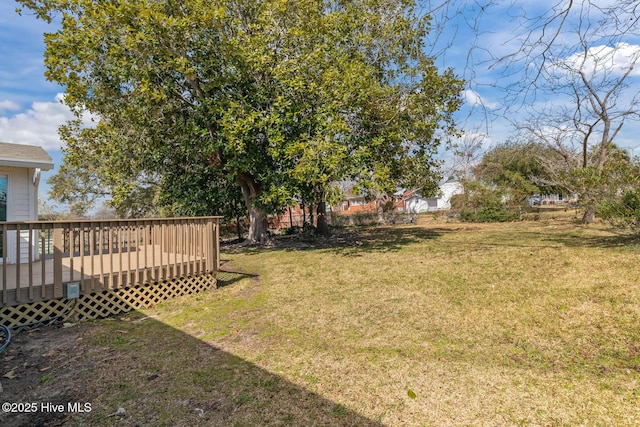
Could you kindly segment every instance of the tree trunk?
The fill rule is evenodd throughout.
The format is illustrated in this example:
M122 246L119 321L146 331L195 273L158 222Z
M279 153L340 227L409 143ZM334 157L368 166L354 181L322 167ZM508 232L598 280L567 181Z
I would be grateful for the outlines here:
M595 220L595 210L596 212L595 204L591 203L589 203L586 208L586 210L583 216L582 221L583 224L590 224L594 222Z
M377 203L378 206L377 207L378 223L381 225L386 225L386 220L385 218L383 204L381 200L380 199Z
M242 238L242 234L241 230L240 219L238 215L236 215L236 229L239 242Z
M306 208L304 202L302 202L301 205L301 209L303 214L302 223L302 227L303 229L306 223Z
M322 235L329 235L329 228L327 219L326 214L326 202L322 201L317 204L317 226L316 230L317 234Z
M289 207L289 214L290 224L290 228L293 229L293 222L292 213L292 209L293 208Z
M238 179L249 217L249 228L246 243L255 243L264 244L267 240L267 216L264 210L260 207L255 205L254 201L258 195L259 186L253 177L248 174L239 174Z
M236 213L236 229L238 238L238 242L242 240L242 231L240 221L240 214L241 200L238 199L237 194L238 193L234 193L234 209Z
M386 225L385 210L384 210L386 203L390 200L388 196L378 193L376 201L377 208L378 222L378 223L382 225Z

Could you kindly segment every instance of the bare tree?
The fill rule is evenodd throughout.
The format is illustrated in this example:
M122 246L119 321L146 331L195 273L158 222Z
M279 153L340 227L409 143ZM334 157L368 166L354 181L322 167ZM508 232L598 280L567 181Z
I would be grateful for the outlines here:
M613 46L594 44L590 40L595 37L591 32L577 33L580 49L569 56L550 60L545 71L546 90L554 94L556 102L548 104L544 111L539 113L537 120L529 121L526 125L516 124L518 128L526 128L540 140L544 141L555 148L567 158L579 146L581 161L579 167L584 168L592 167L596 176L601 175L611 147L626 121L639 119L640 90L634 83L634 71L640 59L640 47L621 42ZM583 223L592 223L595 218L596 188L581 188L579 194L586 207L583 219ZM600 179L592 180L595 185ZM589 159L589 153L594 154Z
M502 91L501 116L511 121L516 129L527 132L554 149L566 160L555 167L569 168L593 168L595 175L601 175L612 145L627 121L639 119L640 85L637 81L640 45L635 44L640 36L640 2L633 0L612 1L606 0L559 0L547 6L508 0L490 0L470 3L461 0L426 1L439 23L434 27L442 29L441 33L458 36L461 24L476 35L470 42L463 76L468 80L468 87L474 89L486 84ZM512 34L503 38L498 46L485 43L487 32L492 26L486 19L493 19L495 29L496 17L502 17L502 29L512 27ZM588 223L594 221L596 192L583 188L580 197L587 208L582 221ZM478 68L498 72L493 82L477 80ZM497 110L493 110L484 116L490 120ZM449 45L441 42L440 47L446 50ZM476 103L479 107L487 111L483 103ZM578 152L580 161L576 165L575 156Z
M448 175L463 180L471 178L473 168L478 162L482 156L483 148L487 138L487 134L480 132L467 132L462 137L452 144L454 156L450 168L446 171Z

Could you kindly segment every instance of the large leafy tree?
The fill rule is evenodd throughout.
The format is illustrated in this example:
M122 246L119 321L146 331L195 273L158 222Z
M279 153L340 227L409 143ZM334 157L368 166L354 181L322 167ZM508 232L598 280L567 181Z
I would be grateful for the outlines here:
M567 191L566 187L559 185L550 166L564 162L563 156L556 150L542 143L533 142L510 141L495 146L485 153L479 163L473 169L474 177L482 182L499 187L512 202L520 204L525 204L528 198L535 194L542 194L563 193Z
M458 108L461 83L450 71L440 72L424 51L423 41L429 27L428 17L418 15L411 0L272 0L257 2L250 0L122 0L118 1L56 0L18 0L44 20L61 17L61 30L46 36L47 77L66 87L65 102L79 114L88 110L100 119L96 127L86 128L72 122L63 133L67 142L65 162L81 169L89 158L105 160L111 167L92 168L115 196L114 203L124 199L143 177L161 177L161 194L180 194L163 200L190 204L183 196L193 187L193 203L200 206L219 200L199 190L203 176L226 185L230 180L239 185L250 219L249 241L261 240L266 232L266 215L285 206L296 193L320 203L338 179L354 179L364 192L385 191L399 185L432 189L436 180L434 154L441 137L454 129L451 114Z

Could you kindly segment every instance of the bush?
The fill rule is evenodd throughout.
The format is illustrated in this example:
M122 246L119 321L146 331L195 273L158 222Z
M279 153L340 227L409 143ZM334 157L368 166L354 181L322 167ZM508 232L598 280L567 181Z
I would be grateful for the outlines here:
M297 225L284 229L284 234L287 235L303 234L306 235L315 235L316 233L316 227L309 223L304 223L303 227Z
M348 215L344 215L336 212L331 212L331 220L330 224L333 227L341 228L339 227L357 226L374 225L378 224L379 217L377 212L359 212L352 214Z
M507 206L488 206L490 207L479 208L472 210L464 210L460 212L460 220L463 222L505 222L520 220L520 212L515 210L510 210L505 207Z
M477 182L465 182L465 190L463 194L456 195L451 198L451 204L452 210L459 211L459 220L465 222L505 222L519 220L521 214L520 209L509 209L505 202L505 198L502 192L498 189L489 187Z
M598 205L598 211L601 217L607 220L616 226L625 227L637 230L640 229L640 190L636 189L626 189L618 199L614 200L609 200L602 202Z
M296 225L285 229L284 232L285 235L292 235L300 233L302 231L302 227Z

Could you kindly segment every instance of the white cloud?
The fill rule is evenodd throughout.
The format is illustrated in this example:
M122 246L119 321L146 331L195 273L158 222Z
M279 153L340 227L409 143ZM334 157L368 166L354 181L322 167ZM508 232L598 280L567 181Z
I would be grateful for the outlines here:
M613 47L604 45L591 47L585 52L578 52L559 62L562 65L571 69L577 70L579 69L592 76L604 73L612 73L621 75L627 72L630 67L634 67L631 75L640 76L640 46L622 42L617 44Z
M12 115L0 115L0 141L41 146L46 149L59 150L63 144L58 135L58 127L74 117L73 113L60 101L64 98L62 94L56 95L56 102L36 102L32 103L31 108L23 112Z
M14 110L18 110L20 109L20 105L12 101L8 100L0 100L0 111Z
M482 97L476 92L470 89L466 89L464 93L465 100L472 106L480 106L485 107L490 109L494 109L498 107L498 104L494 102L491 102Z

